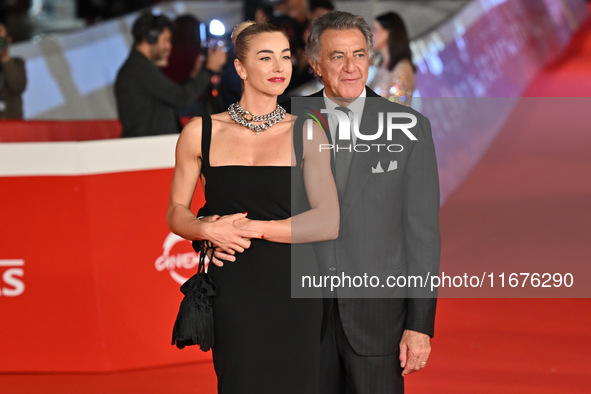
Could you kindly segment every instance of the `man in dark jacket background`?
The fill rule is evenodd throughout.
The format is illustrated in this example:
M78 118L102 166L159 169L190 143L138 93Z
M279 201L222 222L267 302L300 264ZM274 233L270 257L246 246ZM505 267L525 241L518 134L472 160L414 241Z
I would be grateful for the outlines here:
M172 21L164 15L155 15L148 11L141 14L132 26L133 46L129 56L119 71L115 83L115 90L118 114L123 127L122 137L131 137L179 133L182 127L176 111L177 107L190 104L209 88L212 76L226 63L227 55L221 48L209 48L205 64L198 58L188 81L183 84L177 84L164 75L159 68L167 65L171 50Z

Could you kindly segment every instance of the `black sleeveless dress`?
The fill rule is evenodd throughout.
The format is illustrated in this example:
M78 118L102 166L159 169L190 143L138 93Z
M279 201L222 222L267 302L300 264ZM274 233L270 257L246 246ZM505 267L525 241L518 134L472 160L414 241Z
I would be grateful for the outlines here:
M292 245L253 239L250 248L237 255L236 262L225 262L223 267L209 265L209 273L218 290L213 303L215 344L212 349L214 366L218 379L218 392L224 394L313 394L318 392L320 331L322 314L322 303L320 298L291 298ZM278 220L287 218L307 208L305 194L292 192L292 180L298 190L303 190L303 179L301 167L302 147L302 135L293 137L298 165L294 167L270 166L210 166L209 157L211 138L211 118L206 115L203 119L202 146L202 171L205 176L205 195L208 213L222 215L246 212L248 218L258 220ZM298 261L308 267L315 266L314 256L310 245L296 245Z

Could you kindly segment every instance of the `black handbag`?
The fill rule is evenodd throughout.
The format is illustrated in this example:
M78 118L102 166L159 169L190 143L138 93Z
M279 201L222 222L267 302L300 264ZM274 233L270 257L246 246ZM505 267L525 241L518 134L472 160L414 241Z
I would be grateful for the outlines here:
M202 351L207 351L214 345L213 319L212 300L216 293L216 285L209 277L205 270L205 259L208 255L212 257L215 249L209 242L199 242L193 241L193 248L200 252L198 269L196 274L189 279L180 287L180 291L185 295L181 302L174 326L172 337L172 345L176 345L180 350L186 346L198 345Z

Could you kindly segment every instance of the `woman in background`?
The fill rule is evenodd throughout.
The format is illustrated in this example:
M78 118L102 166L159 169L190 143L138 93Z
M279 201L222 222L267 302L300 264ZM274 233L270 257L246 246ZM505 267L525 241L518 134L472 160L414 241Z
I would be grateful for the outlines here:
M378 94L391 100L410 106L411 99L415 88L415 67L412 63L412 56L410 48L408 34L404 22L398 13L388 12L375 17L372 27L374 49L379 52L379 64L375 64L378 69L372 84Z

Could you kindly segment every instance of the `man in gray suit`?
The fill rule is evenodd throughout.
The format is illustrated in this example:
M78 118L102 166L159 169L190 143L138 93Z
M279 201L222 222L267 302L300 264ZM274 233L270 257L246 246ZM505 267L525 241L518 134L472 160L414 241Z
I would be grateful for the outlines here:
M334 155L334 168L341 209L341 225L338 239L317 245L320 266L326 275L338 278L372 276L380 279L380 284L340 287L332 292L333 299L325 303L325 323L322 347L321 392L325 394L349 393L366 394L402 393L405 389L403 376L426 367L430 351L430 339L433 335L436 299L429 291L423 291L420 285L393 281L386 285L387 277L407 278L411 276L425 280L438 273L440 249L439 220L439 186L435 155L429 120L416 111L381 98L366 86L372 50L370 27L361 17L344 12L334 11L319 18L311 23L307 52L310 64L318 78L324 83L324 89L304 100L314 100L319 114L332 110L357 114L358 133L352 132L354 149L339 149L341 132L334 130L341 120L328 116L328 135ZM367 136L379 128L379 117L389 112L407 121L407 125L370 141Z

